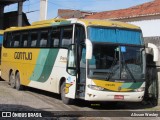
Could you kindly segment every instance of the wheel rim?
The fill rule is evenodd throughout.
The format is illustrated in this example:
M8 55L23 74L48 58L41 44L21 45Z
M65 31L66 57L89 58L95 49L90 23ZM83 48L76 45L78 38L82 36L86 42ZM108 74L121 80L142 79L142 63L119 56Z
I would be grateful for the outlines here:
M71 104L72 102L73 101L69 98L64 96L67 94L66 93L66 91L65 93L66 87L64 83L63 84L61 90L61 98L64 104Z
M16 76L16 82L15 80L16 84L16 89L19 89L20 85L20 81L19 76Z
M14 89L15 85L15 80L13 75L11 73L10 77L10 81L11 87L13 87Z
M62 93L62 99L66 98L65 97L65 86L63 84L62 91L61 95Z

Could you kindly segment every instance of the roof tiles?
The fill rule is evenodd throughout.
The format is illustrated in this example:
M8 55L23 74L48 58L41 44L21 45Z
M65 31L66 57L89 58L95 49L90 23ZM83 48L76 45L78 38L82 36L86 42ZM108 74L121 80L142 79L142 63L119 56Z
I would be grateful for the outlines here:
M84 18L89 19L119 19L128 18L135 17L144 16L155 15L160 14L160 0L154 0L154 1L146 3L136 6L125 9L124 9L109 11L100 12L93 15L87 16Z

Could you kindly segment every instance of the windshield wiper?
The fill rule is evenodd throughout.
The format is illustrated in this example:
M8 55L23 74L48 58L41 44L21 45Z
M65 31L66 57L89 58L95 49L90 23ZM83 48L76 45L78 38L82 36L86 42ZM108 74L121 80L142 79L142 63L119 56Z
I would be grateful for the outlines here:
M124 63L121 63L125 66L129 73L131 77L134 82L137 82L132 73L128 67L125 62L123 52L122 55L122 62Z
M109 81L112 76L114 75L113 68L116 64L117 59L115 58L111 66L111 72L108 74L107 74L105 78ZM117 66L116 70L120 67L118 66Z
M132 73L126 64L124 64L129 73L131 77L134 82L137 82Z

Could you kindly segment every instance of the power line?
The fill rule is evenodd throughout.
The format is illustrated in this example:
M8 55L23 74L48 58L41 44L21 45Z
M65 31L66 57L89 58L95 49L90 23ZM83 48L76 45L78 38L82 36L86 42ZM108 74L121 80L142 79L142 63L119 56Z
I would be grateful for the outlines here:
M65 9L77 10L81 11L90 12L97 12L94 10L89 10L77 9L79 8L75 9L75 6L73 6L74 8L68 6L55 3L49 1L47 2L57 6L64 7L65 7ZM71 1L65 1L63 2L71 3ZM49 6L51 5L49 4L48 4ZM80 2L82 1L77 1ZM75 2L77 2L76 0ZM88 6L87 4L86 6ZM72 2L73 4L73 1ZM83 5L83 7L84 7L84 6Z
M29 6L34 5L40 2L39 1L39 0L35 2L31 3L30 0L28 0L29 4L27 5L22 5L25 6Z
M48 1L48 3L50 3L58 6L65 7L69 9L73 9L73 8L59 4Z
M26 14L39 11L40 10L32 10L34 11L30 11L26 12Z
M24 13L27 13L25 14L36 12L40 10L30 10L31 6L35 5L40 2L38 1L40 0L38 0L35 2L31 3L31 1L29 0L28 1L29 4L28 5L24 5L28 7L28 11Z

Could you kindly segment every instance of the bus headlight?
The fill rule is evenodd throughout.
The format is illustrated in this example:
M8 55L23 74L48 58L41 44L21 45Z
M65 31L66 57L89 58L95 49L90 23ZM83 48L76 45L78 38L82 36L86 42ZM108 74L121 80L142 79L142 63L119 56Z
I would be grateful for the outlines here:
M88 85L88 88L95 90L101 91L105 89L99 86L93 85Z
M133 90L136 92L141 92L145 91L145 87L140 87L140 88Z

